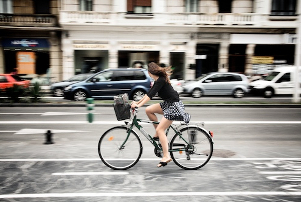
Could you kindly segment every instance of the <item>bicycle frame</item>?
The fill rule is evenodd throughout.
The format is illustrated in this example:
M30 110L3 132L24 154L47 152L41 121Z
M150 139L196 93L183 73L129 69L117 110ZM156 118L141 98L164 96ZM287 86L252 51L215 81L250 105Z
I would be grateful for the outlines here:
M126 138L120 147L121 148L123 148L129 137L131 129L132 131L135 126L146 138L156 149L161 151L162 150L161 148L153 138L153 137L148 134L140 124L141 123L155 124L159 124L161 122L147 120L139 119L137 117L137 109L133 109L133 117L131 123L126 121L125 122L127 126L128 130L127 136ZM176 127L171 124L171 125L167 128L166 133L167 136L170 129L170 128L177 134L178 134L181 139L188 145L190 145L182 136L182 135ZM174 152L184 150L182 149L178 149L174 150L169 150L169 152Z

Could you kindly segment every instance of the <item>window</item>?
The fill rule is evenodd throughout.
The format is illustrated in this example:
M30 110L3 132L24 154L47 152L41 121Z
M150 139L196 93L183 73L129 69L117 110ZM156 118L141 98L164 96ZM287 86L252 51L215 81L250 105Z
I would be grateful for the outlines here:
M80 6L79 4L80 8L80 11L93 11L93 0L80 0Z
M152 4L151 0L127 0L127 12L130 14L148 14L152 12L151 10L151 6Z
M0 13L11 13L12 15L13 11L12 6L12 1L14 0L0 0Z
M288 73L284 74L281 78L280 77L276 83L289 82L291 81L290 74L291 73Z
M4 76L0 76L0 83L6 83L7 82L7 78Z
M107 81L111 81L112 79L113 72L112 71L109 71L101 73L90 79L89 80L93 82L96 81L94 82Z
M34 5L35 14L50 14L50 0L42 0L44 1L39 0L35 0L33 1Z
M185 2L186 12L198 12L198 1L200 0L186 0Z
M296 15L296 0L273 0L272 2L272 6L271 15L282 16L287 16Z
M232 11L232 0L220 0L218 1L219 9L219 13L231 13Z

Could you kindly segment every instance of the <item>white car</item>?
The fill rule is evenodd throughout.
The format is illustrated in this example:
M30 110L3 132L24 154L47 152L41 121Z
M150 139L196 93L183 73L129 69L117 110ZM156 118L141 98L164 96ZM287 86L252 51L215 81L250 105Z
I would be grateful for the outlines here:
M175 90L179 93L177 94L181 94L183 92L183 88L182 86L185 81L183 80L171 79L170 81L172 86L174 89Z
M205 95L232 95L236 98L242 98L249 90L249 82L246 76L242 74L226 72L227 73L216 72L212 73L203 75L195 80L191 81L188 81L183 84L183 94L189 94L195 98L199 98Z
M264 78L263 79L254 81L250 83L250 87L251 93L258 94L258 93L262 95L267 98L269 98L273 96L273 95L286 94L293 94L294 84L295 67L293 66L284 66L286 67L281 67L275 68L271 73L270 71L269 75ZM299 86L301 82L300 68L299 69Z

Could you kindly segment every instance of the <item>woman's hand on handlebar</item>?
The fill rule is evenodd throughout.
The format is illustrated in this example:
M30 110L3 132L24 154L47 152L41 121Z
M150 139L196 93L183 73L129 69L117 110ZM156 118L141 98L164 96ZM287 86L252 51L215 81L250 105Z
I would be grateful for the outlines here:
M134 100L131 104L131 108L133 109L138 108L138 105Z

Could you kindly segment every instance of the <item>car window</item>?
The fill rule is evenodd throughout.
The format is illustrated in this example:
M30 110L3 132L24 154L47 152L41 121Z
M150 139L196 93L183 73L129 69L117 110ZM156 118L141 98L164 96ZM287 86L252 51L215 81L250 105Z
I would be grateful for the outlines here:
M107 81L111 81L112 79L113 72L111 71L105 71L107 72L103 72L101 73L96 75L90 79L89 78L90 82L93 78L96 82Z
M142 71L135 71L134 74L134 80L145 80L146 78L145 73Z
M242 77L238 75L229 75L228 77L229 81L242 81Z
M227 80L227 77L223 74L216 74L206 79L205 82L211 81L212 82L223 82Z
M272 81L280 72L271 72L269 75L264 78L264 80L268 81Z
M112 82L113 81L121 81L130 80L134 80L134 71L114 71L113 76Z
M7 82L7 78L4 76L0 76L0 83L4 83Z
M291 81L290 74L291 73L287 73L285 74L280 78L275 82L277 83L287 82Z
M71 82L74 81L80 81L84 78L83 77L82 75L76 75L68 80Z
M15 75L11 75L11 77L12 77L17 81L22 81L24 80L19 77L20 76Z

